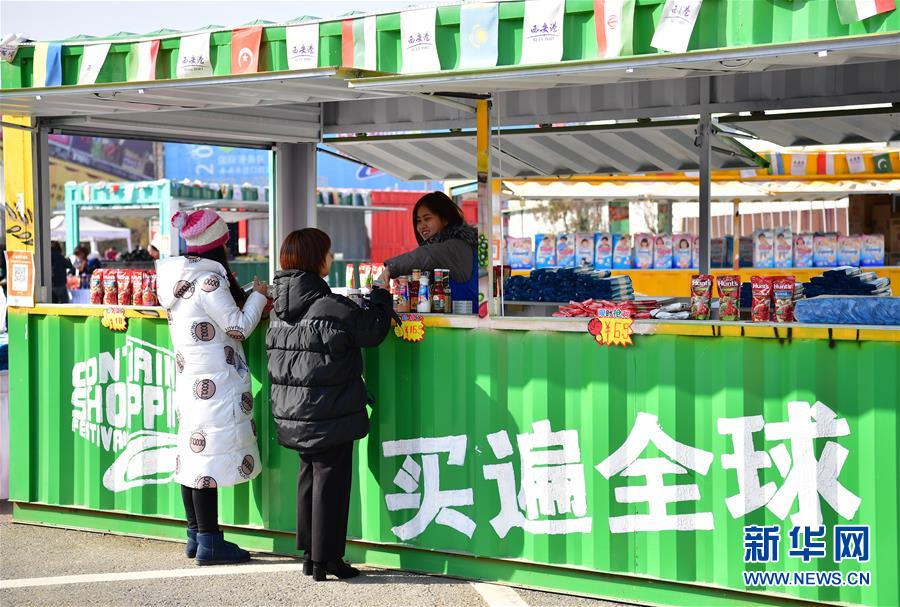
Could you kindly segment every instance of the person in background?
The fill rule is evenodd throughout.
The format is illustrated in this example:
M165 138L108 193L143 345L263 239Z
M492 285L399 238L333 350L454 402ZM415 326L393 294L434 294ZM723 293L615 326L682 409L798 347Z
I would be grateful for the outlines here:
M452 302L471 301L473 314L478 310L478 236L476 228L466 224L461 209L443 192L433 192L420 197L413 210L412 217L418 248L385 261L385 279L411 274L414 269L425 270L433 274L435 269L450 269Z
M266 336L271 393L270 401L279 441L285 447L299 451L300 462L297 503L297 549L305 552L303 573L323 582L329 573L343 579L357 576L360 571L343 561L349 512L354 442L368 435L369 422L366 406L372 402L363 379L363 361L361 349L378 346L386 337L394 317L391 294L376 286L372 292L369 308L362 308L348 298L332 293L324 279L329 273L333 259L329 235L315 228L307 228L290 233L280 248L280 270L273 280L274 312Z
M55 241L51 243L51 299L52 303L57 304L69 303L69 296L67 288L67 279L70 272L75 274L75 268L69 259L64 256L61 245Z
M88 257L88 249L80 245L75 248L71 257L70 258L72 264L75 270L79 273L84 274L86 273L86 269Z
M229 237L228 227L218 214L210 210L174 213L171 221L187 244L187 254L156 262L159 302L168 312L170 334L176 361L175 400L178 422L175 481L179 483L188 522L186 554L200 565L228 564L250 560L248 552L225 540L218 524L218 489L250 481L260 473L261 466L254 422L250 374L242 346L257 325L267 303L267 286L254 278L253 291L247 297L229 270L225 246Z
M156 260L160 259L162 247L158 237L151 240L147 247L148 253L152 260Z

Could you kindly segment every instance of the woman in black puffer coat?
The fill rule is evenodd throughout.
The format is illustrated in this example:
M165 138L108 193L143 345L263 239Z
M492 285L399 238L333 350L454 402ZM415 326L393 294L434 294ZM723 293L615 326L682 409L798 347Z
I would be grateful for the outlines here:
M369 309L363 309L349 299L332 293L322 277L328 276L332 260L330 237L313 227L292 232L283 243L280 254L281 271L276 273L273 284L275 303L267 334L268 370L271 382L271 405L280 444L300 452L300 465L298 486L297 549L305 551L304 573L321 582L330 573L342 579L356 576L360 572L343 561L352 477L353 442L368 435L369 423L366 407L370 402L364 381L361 348L378 346L388 334L393 313L390 293L377 287L373 290Z

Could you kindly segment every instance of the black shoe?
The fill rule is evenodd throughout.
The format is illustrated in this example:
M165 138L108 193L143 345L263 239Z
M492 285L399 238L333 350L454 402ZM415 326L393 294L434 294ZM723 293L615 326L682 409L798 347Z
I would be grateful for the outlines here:
M333 575L341 579L347 579L355 577L361 574L359 570L351 566L342 560L323 563L313 563L313 577L315 581L325 581L326 577L326 573Z
M302 557L302 573L307 576L313 575L313 561L307 556Z

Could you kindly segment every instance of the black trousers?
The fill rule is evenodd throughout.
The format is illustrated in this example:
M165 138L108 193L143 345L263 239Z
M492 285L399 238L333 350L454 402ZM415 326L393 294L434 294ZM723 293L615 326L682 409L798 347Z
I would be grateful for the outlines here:
M198 532L206 533L219 531L218 522L217 488L198 489L182 485L181 492L189 528L198 530Z
M301 453L298 483L297 514L297 548L306 552L308 558L315 562L337 561L344 556L348 521L352 474L353 441L327 450L310 454Z

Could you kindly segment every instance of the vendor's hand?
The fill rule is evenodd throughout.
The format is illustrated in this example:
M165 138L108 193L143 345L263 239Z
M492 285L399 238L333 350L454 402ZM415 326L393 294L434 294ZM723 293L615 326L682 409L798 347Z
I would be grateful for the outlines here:
M391 319L395 322L397 326L401 326L402 324L402 320L398 313L395 310L391 309Z
M260 282L256 276L254 276L252 290L261 294L266 297L268 297L268 286L266 282Z

